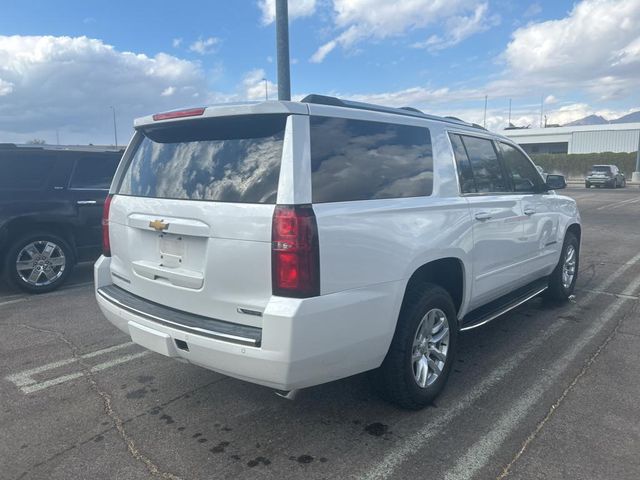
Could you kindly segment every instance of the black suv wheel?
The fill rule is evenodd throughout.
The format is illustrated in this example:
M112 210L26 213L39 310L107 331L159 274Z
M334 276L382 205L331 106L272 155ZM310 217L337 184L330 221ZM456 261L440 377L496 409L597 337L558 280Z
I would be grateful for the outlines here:
M32 293L44 293L54 290L64 283L71 271L75 262L72 249L65 239L57 235L44 232L34 232L20 236L9 246L5 260L5 274L10 285Z
M450 295L441 287L427 282L414 286L408 292L398 322L392 343L382 366L374 372L379 389L385 398L403 408L410 409L420 409L430 404L444 388L453 363L457 345L457 335L458 331L456 310Z

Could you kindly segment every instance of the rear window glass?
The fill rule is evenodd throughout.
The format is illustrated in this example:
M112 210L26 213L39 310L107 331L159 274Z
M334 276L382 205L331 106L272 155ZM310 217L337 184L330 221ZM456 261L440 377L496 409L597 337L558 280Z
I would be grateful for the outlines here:
M70 184L70 188L83 189L109 189L111 181L119 162L121 155L120 153L105 153L103 154L97 154L87 157L83 157L77 160Z
M34 152L22 151L14 152L0 152L0 189L6 190L39 189L44 187L52 172L56 161L56 156L50 152L46 151Z
M611 170L612 169L608 166L593 166L592 169L593 172L602 172L609 173Z
M433 160L430 134L428 128L376 122L326 117L311 117L312 198L314 203L425 196L431 195L433 184Z
M173 124L153 126L143 130L144 138L139 144L122 179L119 190L120 194L146 197L248 203L276 203L276 198L287 115L273 115L249 115L178 122Z

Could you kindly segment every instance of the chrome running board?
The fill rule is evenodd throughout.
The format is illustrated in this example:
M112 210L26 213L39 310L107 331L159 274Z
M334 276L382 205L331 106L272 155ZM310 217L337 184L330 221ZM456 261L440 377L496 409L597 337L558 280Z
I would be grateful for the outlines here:
M548 287L547 278L545 278L519 290L512 294L497 300L487 305L474 310L465 317L466 321L464 321L459 331L467 331L481 326L514 309L545 291Z

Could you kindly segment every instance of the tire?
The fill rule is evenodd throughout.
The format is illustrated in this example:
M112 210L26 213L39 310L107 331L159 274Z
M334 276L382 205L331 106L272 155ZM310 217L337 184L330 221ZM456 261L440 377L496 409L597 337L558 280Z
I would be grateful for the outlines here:
M622 181L621 188L625 188L626 186L626 179L623 179Z
M590 189L591 185L589 184L591 183L585 182L585 188Z
M552 273L549 280L548 288L546 292L548 298L558 301L566 301L573 293L578 276L579 266L579 242L576 236L572 232L567 232L564 240L560 258L558 264ZM568 252L573 248L573 267L570 266ZM567 270L564 269L567 264Z
M395 333L389 350L380 368L373 372L377 387L384 398L404 409L417 410L429 405L442 391L446 383L455 358L457 344L458 324L456 312L451 296L442 288L432 283L421 283L414 286L408 291L400 313ZM423 356L418 359L414 358L414 354ZM440 323L441 328L433 332ZM428 324L435 325L429 330ZM435 356L434 346L439 355ZM443 333L448 326L448 333Z
M4 270L8 284L12 286L31 293L45 293L56 289L64 283L70 274L75 262L73 251L68 242L58 235L46 232L32 232L21 236L9 246L5 260ZM20 264L23 268L18 268Z

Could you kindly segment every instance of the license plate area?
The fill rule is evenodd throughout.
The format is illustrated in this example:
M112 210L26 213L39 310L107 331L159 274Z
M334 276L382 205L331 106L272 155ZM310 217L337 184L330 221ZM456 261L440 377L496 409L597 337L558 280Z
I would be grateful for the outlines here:
M161 266L172 268L179 268L183 266L183 259L185 251L185 242L182 235L161 234L159 239L160 261Z

